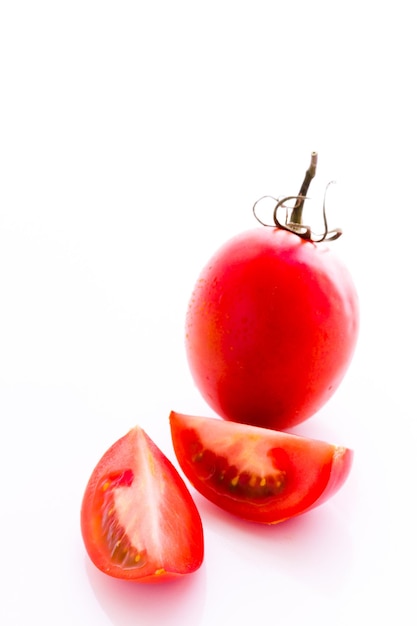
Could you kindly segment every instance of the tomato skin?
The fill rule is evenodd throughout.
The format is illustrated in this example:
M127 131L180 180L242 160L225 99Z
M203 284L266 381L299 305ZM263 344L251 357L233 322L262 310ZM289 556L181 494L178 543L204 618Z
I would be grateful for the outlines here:
M230 422L214 418L204 418L186 415L172 411L170 417L171 431L175 454L184 473L196 489L211 502L228 512L249 521L267 524L275 524L303 513L323 503L338 491L348 477L354 456L352 450L325 442L254 426Z
M191 373L197 386L205 400L216 413L225 419L277 429L291 428L316 413L330 398L341 382L352 358L357 339L359 323L359 310L357 294L349 272L327 246L304 240L294 234L278 228L262 227L244 232L225 243L205 266L196 283L188 308L186 320L186 351Z
M204 554L204 543L201 519L192 497L180 475L171 463L142 429L136 426L110 447L93 471L84 494L81 510L81 531L88 555L97 568L113 577L139 582L159 582L193 572L201 566Z

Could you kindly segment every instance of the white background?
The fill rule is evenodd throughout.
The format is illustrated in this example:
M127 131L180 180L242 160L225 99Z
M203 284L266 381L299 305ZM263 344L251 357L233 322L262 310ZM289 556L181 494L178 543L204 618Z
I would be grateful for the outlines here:
M240 1L36 1L4 0L0 6L0 431L1 508L0 623L6 625L221 626L260 623L294 625L415 624L416 497L415 320L416 139L415 22L412 2ZM138 422L175 464L168 426L169 410L212 415L192 383L184 355L184 314L195 279L212 252L230 236L256 225L250 209L261 195L297 193L312 150L319 151L319 170L311 189L311 208L320 210L325 183L337 180L328 197L329 226L343 226L345 235L331 246L349 265L360 293L362 316L360 341L349 373L331 402L296 431L354 448L355 462L347 484L329 503L299 518L273 528L248 525L222 513L194 493L205 528L206 558L200 571L176 583L149 587L118 582L99 573L87 559L79 529L79 506L89 474L104 451Z

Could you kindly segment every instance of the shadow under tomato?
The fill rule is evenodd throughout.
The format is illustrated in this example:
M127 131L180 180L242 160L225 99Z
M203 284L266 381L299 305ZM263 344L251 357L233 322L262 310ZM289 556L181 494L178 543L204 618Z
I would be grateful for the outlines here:
M98 570L86 556L86 568L89 581L98 601L109 618L112 624L116 626L158 626L162 625L167 626L195 626L200 623L205 601L206 591L206 574L204 564L197 572L180 578L154 584L144 584L121 580L110 577Z
M248 571L256 571L288 577L306 585L309 589L326 596L330 596L344 589L351 573L353 545L347 522L335 506L330 502L303 514L275 525L266 525L244 521L223 511L202 497L197 495L196 500L205 528L215 534L214 542L220 537L227 541L229 550L246 559ZM206 534L206 552L210 551L210 535Z

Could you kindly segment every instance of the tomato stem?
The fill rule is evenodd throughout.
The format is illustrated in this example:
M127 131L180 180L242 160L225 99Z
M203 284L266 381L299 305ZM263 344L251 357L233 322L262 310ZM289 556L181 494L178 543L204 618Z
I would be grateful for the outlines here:
M273 214L274 226L281 229L286 230L296 235L305 240L317 243L324 241L336 240L342 234L341 230L337 228L332 230L328 229L325 204L327 190L331 182L327 186L323 201L323 210L322 208L324 231L320 234L313 234L311 227L302 223L302 216L304 204L309 186L316 173L318 156L317 152L312 152L309 168L307 170L298 195L297 196L291 195L276 199L271 196L264 196L257 201L253 206L253 212L257 220L264 226L270 226L258 217L256 213L256 207L260 201L267 198L274 199L276 203ZM285 208L285 222L281 222L279 218L279 209ZM289 207L286 203L290 201L295 201L294 207Z
M304 203L309 186L316 173L318 156L317 152L312 152L311 157L310 165L305 174L305 177L299 191L298 198L292 210L289 222L293 224L302 225L302 215Z

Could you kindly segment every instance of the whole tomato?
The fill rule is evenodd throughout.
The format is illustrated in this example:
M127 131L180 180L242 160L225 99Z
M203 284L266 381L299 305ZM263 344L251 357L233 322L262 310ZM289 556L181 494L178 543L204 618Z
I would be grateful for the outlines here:
M189 304L186 321L186 351L191 372L197 386L205 400L217 414L228 420L276 429L289 428L312 416L328 401L344 377L353 354L358 334L359 316L357 293L348 270L325 243L314 241L308 228L301 227L301 211L306 189L315 172L316 156L307 173L290 220L283 225L274 217L276 227L263 226L241 233L223 245L213 256L199 276Z

